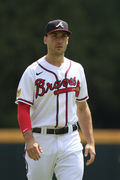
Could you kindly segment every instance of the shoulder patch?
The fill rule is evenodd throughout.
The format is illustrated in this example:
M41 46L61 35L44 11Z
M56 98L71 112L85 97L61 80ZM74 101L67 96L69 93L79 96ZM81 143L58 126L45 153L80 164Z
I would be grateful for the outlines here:
M21 92L21 89L19 89L18 88L16 97L20 96Z

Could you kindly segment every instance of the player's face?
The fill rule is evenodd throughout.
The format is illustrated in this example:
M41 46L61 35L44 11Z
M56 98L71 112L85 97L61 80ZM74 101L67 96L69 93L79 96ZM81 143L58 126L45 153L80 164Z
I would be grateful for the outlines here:
M52 55L57 56L65 55L64 54L64 53L67 47L68 41L69 38L67 33L63 31L55 31L57 32L53 32L44 37L44 43L47 44L48 52L49 53Z

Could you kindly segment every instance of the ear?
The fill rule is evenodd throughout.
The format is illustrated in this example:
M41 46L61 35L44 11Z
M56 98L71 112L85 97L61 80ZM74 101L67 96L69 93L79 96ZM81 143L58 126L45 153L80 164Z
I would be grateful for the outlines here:
M45 35L43 40L44 44L47 44L47 37Z
M68 36L66 44L68 45L69 38Z
M68 39L66 43L68 46Z

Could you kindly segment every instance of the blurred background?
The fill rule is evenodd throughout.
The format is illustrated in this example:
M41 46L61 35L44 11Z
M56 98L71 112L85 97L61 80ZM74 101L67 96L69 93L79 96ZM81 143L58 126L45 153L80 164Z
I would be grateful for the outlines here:
M119 114L120 104L119 106L120 92L120 82L119 84L120 73L120 4L119 0L78 0L73 1L67 0L66 1L62 0L58 1L52 0L51 1L45 0L37 0L33 2L32 0L0 0L0 36L1 34L0 43L0 72L1 76L0 81L1 88L0 99L0 115L1 113L0 127L18 127L16 119L16 105L14 104L17 86L23 72L29 64L35 61L46 53L46 47L43 43L44 28L48 21L55 19L65 19L69 24L69 28L73 33L71 37L66 55L69 58L79 62L83 65L86 74L89 92L90 100L88 101L92 111L94 127L97 128L120 128Z
M0 98L1 99L0 104L0 131L5 128L12 129L18 128L17 115L17 107L14 103L16 96L16 92L19 80L27 66L41 57L46 54L46 46L43 44L44 28L48 21L56 19L62 19L68 22L69 28L73 33L70 39L67 51L65 56L82 64L85 70L87 81L90 100L89 98L88 102L92 113L93 121L93 125L95 129L112 129L116 130L120 128L120 120L119 116L120 112L120 107L119 103L120 95L120 85L119 81L120 75L120 0L73 0L62 0L58 1L52 0L51 1L45 0L0 0L0 85L1 89ZM109 144L106 149L102 145L98 145L97 148L100 153L104 152L110 149L111 154L116 152L120 152L120 145L113 146ZM5 146L1 143L2 152L7 152L3 150L9 147L14 153L12 145L5 144ZM113 176L110 175L109 180L118 180L120 176L116 175L118 173L113 172ZM118 165L116 169L119 169L120 165L120 154L118 153L116 159ZM19 141L17 147L15 145L15 151L16 153L16 148L19 149ZM101 178L106 180L108 176ZM111 148L115 149L116 151L111 151ZM20 144L20 148L24 148ZM108 155L106 164L109 158ZM99 163L99 168L102 166ZM16 178L11 177L12 180ZM2 179L6 180L7 177Z

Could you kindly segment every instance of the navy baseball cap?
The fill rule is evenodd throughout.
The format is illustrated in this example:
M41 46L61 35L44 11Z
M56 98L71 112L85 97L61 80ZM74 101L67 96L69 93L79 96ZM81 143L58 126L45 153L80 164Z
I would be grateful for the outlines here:
M64 31L68 33L69 36L70 34L71 36L72 32L68 30L68 23L62 20L58 19L58 20L49 21L45 28L45 35L46 35L53 32L58 31Z

